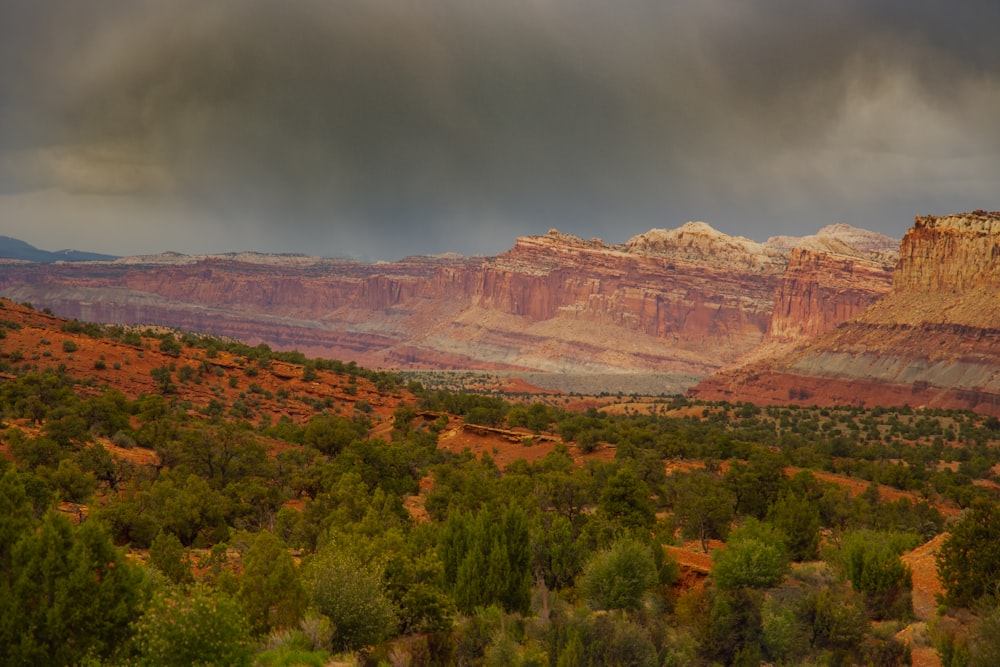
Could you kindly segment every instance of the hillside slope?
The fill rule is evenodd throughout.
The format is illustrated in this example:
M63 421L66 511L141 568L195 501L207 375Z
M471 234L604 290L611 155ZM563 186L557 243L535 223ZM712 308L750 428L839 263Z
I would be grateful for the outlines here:
M86 381L82 391L96 395L108 387L117 390L131 400L145 394L160 394L189 405L192 411L211 411L217 407L238 405L239 417L252 420L289 418L296 422L308 419L323 407L344 409L349 415L357 405L385 417L413 397L399 387L378 389L368 375L378 375L338 361L307 372L302 355L289 355L289 360L275 359L270 351L242 346L241 354L219 347L223 342L191 335L182 336L163 329L139 331L120 329L103 330L97 326L68 321L0 298L0 380L12 378L26 369L36 372L59 369L63 374Z

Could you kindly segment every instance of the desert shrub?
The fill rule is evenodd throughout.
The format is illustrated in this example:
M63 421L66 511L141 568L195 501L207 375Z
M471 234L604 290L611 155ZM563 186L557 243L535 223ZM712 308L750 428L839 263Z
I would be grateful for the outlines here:
M789 569L789 558L781 534L768 525L751 519L746 525L732 532L724 550L716 551L712 577L719 587L725 589L747 588L764 589L776 586L782 580Z
M238 604L226 595L197 585L188 592L168 588L157 593L136 626L137 632L136 644L139 652L138 664L145 667L186 667L190 665L226 665L234 667L249 667L252 663L252 646L250 642L249 627Z
M306 595L301 583L297 567L281 539L270 532L262 531L257 535L243 559L243 571L241 575L238 598L255 632L261 633L278 628L287 628L295 626L301 618L306 605Z
M593 609L618 609L633 610L639 607L644 593L657 584L657 573L654 560L647 546L635 540L626 538L616 542L608 548L593 555L586 565L578 583L580 595Z
M952 527L950 537L944 542L937 556L939 572L948 604L968 606L989 593L995 593L1000 585L1000 512L997 504L989 501L977 501L966 515Z
M858 531L845 536L840 549L839 559L854 590L863 595L866 607L874 619L879 620L890 618L907 618L912 612L911 592L912 586L911 570L898 558L902 552L916 545L918 538L912 535L888 534L869 531Z
M328 618L334 628L333 645L335 650L354 650L380 642L390 636L395 629L397 620L394 608L385 590L381 569L374 563L363 563L352 555L331 545L314 555L304 566L302 576L312 607Z
M149 562L171 581L175 584L185 584L193 581L190 562L184 549L179 539L171 533L161 531L152 542L149 551Z

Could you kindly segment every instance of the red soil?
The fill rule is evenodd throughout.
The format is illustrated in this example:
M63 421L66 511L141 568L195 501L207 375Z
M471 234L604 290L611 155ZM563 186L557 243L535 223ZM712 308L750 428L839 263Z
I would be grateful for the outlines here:
M949 537L949 533L943 533L901 557L902 561L910 567L912 574L912 597L914 613L919 622L906 627L896 636L911 645L913 667L940 667L942 663L935 649L927 645L928 641L918 642L914 638L926 631L926 623L935 617L937 610L937 595L943 592L937 569L936 556L941 546Z
M177 390L167 397L190 402L194 409L205 407L214 399L228 406L238 401L253 405L253 420L288 418L301 424L316 414L316 408L305 401L327 401L350 416L358 402L367 401L372 418L388 419L401 403L412 404L412 396L401 390L393 394L381 393L368 379L319 370L314 381L303 380L303 366L279 361L260 366L224 351L209 359L204 349L183 346L177 356L160 352L160 339L143 337L141 346L130 345L107 338L92 338L83 333L69 333L62 330L65 320L0 299L0 320L17 324L20 328L4 327L0 347L0 359L17 366L28 364L41 371L62 366L70 377L92 381L92 386L81 388L83 394L100 394L104 385L118 389L131 399L159 392L152 370L173 365L172 381ZM177 370L185 366L196 370L187 382L177 379ZM284 401L275 397L279 390L289 393Z
M936 556L941 546L949 538L949 533L942 533L923 545L902 556L901 560L911 568L913 579L913 590L912 594L914 613L918 619L925 621L930 620L935 614L937 610L936 595L944 593L937 569Z

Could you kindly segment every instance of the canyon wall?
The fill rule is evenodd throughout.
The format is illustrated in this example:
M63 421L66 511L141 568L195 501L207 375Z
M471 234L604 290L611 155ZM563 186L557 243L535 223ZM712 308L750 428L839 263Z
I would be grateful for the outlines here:
M760 243L723 234L704 223L688 223L675 230L652 230L618 246L551 231L547 235L519 238L511 249L495 257L438 256L372 264L294 256L241 254L189 257L170 253L105 262L41 264L0 262L0 294L77 319L124 324L159 324L215 334L377 367L536 370L569 373L669 372L689 383L741 360L768 340L786 344L827 330L853 316L887 289L890 270L874 258L874 251L855 248L840 238L867 238L864 231L848 228L795 242Z
M799 343L825 333L839 324L859 316L873 303L889 291L895 263L887 263L888 258L879 253L873 256L853 248L834 238L821 237L817 240L802 244L792 249L787 268L775 297L775 305L767 332L769 340L785 343Z
M1000 304L995 296L1000 285L1000 213L979 211L966 214L918 217L901 242L899 261L889 293L858 317L822 335L790 353L764 360L706 379L690 392L697 397L766 403L797 402L811 404L903 405L971 409L1000 415Z
M511 250L485 262L482 268L481 288L475 296L475 311L491 313L487 318L496 332L511 336L522 330L547 340L546 347L556 346L557 358L575 358L589 370L672 371L701 375L748 352L763 339L773 306L773 295L784 269L785 256L760 244L739 245L744 266L733 265L733 239L699 223L689 223L678 230L655 230L661 234L672 233L672 242L650 241L645 234L619 246L579 239L553 230L547 236L520 238ZM551 366L542 356L550 354L546 349L541 355L531 352L530 367ZM754 264L754 271L747 271L744 265Z

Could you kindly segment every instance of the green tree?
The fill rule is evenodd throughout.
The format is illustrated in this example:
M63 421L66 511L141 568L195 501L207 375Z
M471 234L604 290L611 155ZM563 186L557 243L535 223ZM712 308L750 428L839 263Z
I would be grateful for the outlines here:
M11 469L6 471L0 478L0 577L4 573L11 571L11 560L13 548L18 539L28 530L32 523L32 507L20 474Z
M263 531L258 533L244 558L238 597L254 632L263 633L279 628L288 628L297 624L305 611L306 597L296 565L282 540L270 532Z
M843 539L840 551L840 559L854 590L864 596L866 608L875 620L894 618L907 619L912 613L911 591L912 587L912 577L910 569L899 558L902 548L895 548L892 535L870 531L855 531ZM911 542L908 546L916 546Z
M340 416L332 415L318 415L310 420L303 430L303 444L314 448L327 455L335 456L354 441L363 438L367 431L367 426L364 421L348 419Z
M983 604L977 606L978 617L972 625L967 642L968 658L968 667L994 667L1000 663L1000 608L995 600L991 600Z
M45 435L58 443L62 448L78 448L84 443L92 439L92 435L84 418L72 412L61 409L51 411L43 428Z
M959 606L969 606L986 594L995 594L1000 588L1000 510L995 502L978 500L960 521L953 526L949 537L942 545L937 556L938 569L947 603Z
M516 406L511 408L507 414L507 422L510 427L525 427L536 433L547 430L553 420L552 412L549 407L541 403L535 403L529 406Z
M101 526L92 520L74 528L69 520L54 511L49 511L38 528L23 525L10 554L10 568L0 570L0 664L75 664L88 654L107 658L130 635L130 624L139 614L142 598L142 575L114 546Z
M253 652L247 623L238 604L223 594L197 585L186 593L172 588L157 593L136 626L136 642L139 653L139 665L146 667L187 667L191 665L213 665L239 667L250 667Z
M413 407L404 405L396 409L393 414L393 441L408 436L412 429L412 423L417 415L416 411Z
M169 356L174 357L179 357L182 347L173 334L166 334L162 339L159 348L160 351Z
M394 608L385 590L381 568L375 563L363 563L352 555L331 545L323 549L309 559L303 566L302 578L312 606L332 622L335 632L333 640L335 650L355 650L378 643L391 635L395 629L397 620Z
M724 481L734 497L736 513L762 519L766 517L771 506L777 499L785 479L782 462L779 456L768 453L755 453L748 463L735 462L725 474Z
M369 440L355 440L331 464L331 469L339 473L357 473L371 489L379 487L395 496L419 492L418 464L414 459L414 451L403 443L390 444L381 439L376 438Z
M676 498L674 505L674 511L684 536L690 539L700 539L703 551L708 552L708 540L712 538L724 539L728 533L729 525L733 518L733 503L730 493L721 482L708 473L701 471L696 471L678 478L675 488Z
M646 484L640 480L627 468L620 468L605 486L598 500L598 512L606 518L616 522L625 529L640 528L649 529L655 521L655 512L650 496L650 491Z
M446 582L450 585L456 603L461 610L469 612L475 607L499 604L509 611L526 612L530 601L531 569L532 562L528 521L523 511L515 507L510 507L501 512L493 510L481 512L474 516L458 512L451 514L442 531L438 547L444 568Z
M15 430L10 439L10 450L18 464L22 467L32 471L44 467L53 469L57 467L59 460L65 456L59 444L51 438L43 436L32 438L27 438L19 431Z
M740 588L731 590L716 590L711 593L709 613L705 624L701 630L701 653L708 659L727 665L759 665L762 661L762 644L764 640L761 609L762 593L748 588Z
M725 549L714 552L714 565L712 571L712 578L720 588L729 590L741 588L764 589L776 586L783 578L789 569L789 559L781 536L769 525L750 520L747 524L731 533Z
M75 503L84 503L93 494L97 487L97 480L92 473L84 472L76 462L70 459L61 459L57 469L49 474L49 481L57 489L62 500Z
M184 584L193 582L190 562L180 541L173 533L165 532L161 530L150 546L149 553L149 562L170 580L173 584Z
M205 480L192 473L186 477L169 472L161 474L149 491L141 494L142 498L140 505L145 505L151 517L163 530L171 532L186 546L191 546L198 542L207 546L228 536L228 528L225 520L228 503L222 495L211 488Z
M799 615L796 603L779 594L771 594L766 597L762 606L763 644L767 657L777 664L790 665L803 663L811 649L807 629ZM807 590L799 589L795 594L802 596L807 595Z
M267 471L268 462L266 450L251 432L234 424L228 423L219 426L188 431L175 446L171 453L174 467L197 475L205 480L215 489L222 490L228 485L250 476L262 475Z
M829 587L809 593L798 605L798 614L807 627L811 646L846 653L857 648L868 626L862 600L849 590L845 592L836 588Z
M127 431L130 427L129 417L130 413L130 406L127 398L120 390L112 389L99 396L90 397L81 402L76 408L76 413L84 419L89 430L97 434L110 437L119 431Z
M385 572L387 591L397 610L400 634L445 632L452 628L456 611L454 603L444 589L443 566L434 548L427 548L431 530L423 530L408 534L405 540L399 535L400 542L390 547L394 537L391 530L383 534L385 544L384 551L389 554Z
M596 665L628 665L638 667L654 667L658 664L656 650L648 629L625 614L612 613L592 614L570 625L567 634L568 641L557 664ZM578 636L583 655L579 662L570 663L568 657L562 657L567 653L579 655L574 635Z
M500 470L487 452L480 459L471 456L449 465L439 465L434 470L435 487L428 493L426 504L428 512L434 520L443 522L455 511L474 511L487 506L495 506L501 502L499 484Z
M563 588L569 585L582 569L584 554L584 548L575 537L571 521L565 517L553 512L540 514L532 526L531 540L533 556L533 571L542 578L548 588Z
M541 505L546 510L550 509L572 522L577 520L597 500L597 484L595 478L587 474L586 469L573 470L572 461L567 452L566 457L568 463L566 468L547 471L544 475L534 476L533 485Z
M584 647L578 631L571 631L566 641L559 652L556 667L576 667L585 663L585 656Z
M170 369L166 366L151 369L150 374L156 384L157 390L162 394L169 394L177 392L177 387L173 384Z
M75 457L82 470L93 475L99 484L104 484L112 491L117 491L120 484L135 473L135 465L127 461L114 459L102 443L97 443L80 451Z
M820 512L816 502L802 495L789 491L784 494L772 505L768 514L768 521L783 534L791 557L797 561L813 560L817 557L820 535Z
M640 605L644 593L657 584L657 571L653 557L647 546L633 539L625 538L617 541L608 548L593 555L587 563L577 585L581 595L593 609L615 609L636 610Z

